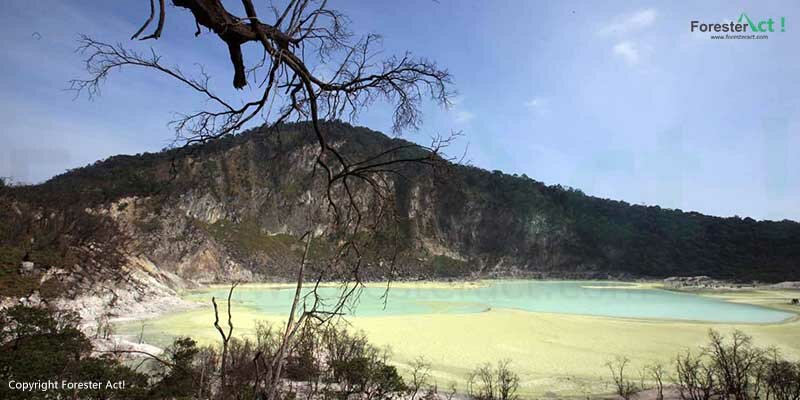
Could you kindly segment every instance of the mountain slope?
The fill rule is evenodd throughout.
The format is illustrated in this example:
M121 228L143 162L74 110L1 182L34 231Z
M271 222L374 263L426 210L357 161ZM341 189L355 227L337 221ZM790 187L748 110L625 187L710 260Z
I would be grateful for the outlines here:
M309 208L306 184L316 149L308 125L284 125L277 133L258 129L202 146L134 156L117 156L62 174L41 185L0 188L0 217L9 222L0 228L0 295L50 282L47 273L57 266L71 276L78 269L104 273L84 273L80 281L114 278L123 281L132 269L172 286L181 283L289 277L301 250L295 239L304 229ZM395 186L404 237L417 256L403 260L402 272L411 277L454 277L472 275L517 275L551 277L663 277L679 275L708 275L716 278L745 281L800 280L800 224L791 221L758 222L751 219L720 218L596 198L558 186L547 186L532 179L454 165L445 177L433 177L418 166L409 166ZM325 126L344 153L354 158L372 154L400 141L370 130L331 122ZM24 258L42 268L23 277L16 272ZM74 281L68 279L54 295L75 294ZM382 278L382 271L372 271L373 278Z

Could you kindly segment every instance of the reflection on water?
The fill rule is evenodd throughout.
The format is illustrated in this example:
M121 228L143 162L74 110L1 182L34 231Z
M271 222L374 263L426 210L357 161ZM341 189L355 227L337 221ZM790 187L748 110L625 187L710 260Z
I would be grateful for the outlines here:
M385 305L382 298L387 288L376 286L363 288L356 304L352 304L349 313L360 317L441 313L470 313L481 312L494 308L520 309L530 311L620 317L687 320L717 322L767 323L780 321L793 317L790 313L749 305L731 303L707 297L661 290L630 287L615 283L569 281L499 281L486 286L457 288L415 287L392 287ZM294 288L272 288L242 285L234 291L233 301L267 314L284 314L288 311L294 292ZM192 292L187 298L206 301L212 296L227 298L227 289L221 288ZM327 307L331 307L343 288L333 286L318 289Z

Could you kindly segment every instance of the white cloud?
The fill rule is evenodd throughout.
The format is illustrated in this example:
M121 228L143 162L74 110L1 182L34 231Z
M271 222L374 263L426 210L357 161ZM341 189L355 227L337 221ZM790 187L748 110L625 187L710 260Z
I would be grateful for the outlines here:
M541 115L546 114L549 110L549 102L547 99L540 97L535 97L523 103L525 107Z
M645 9L616 18L615 21L607 25L600 29L599 33L604 35L614 33L621 34L645 28L653 24L657 16L657 12L653 9Z
M634 65L638 63L640 58L640 53L637 45L629 41L624 41L614 45L613 49L613 53L621 57L630 65Z
M465 109L464 104L465 100L464 96L459 95L451 99L451 106L449 107L448 114L452 119L453 123L464 125L468 124L475 118L475 114Z
M546 102L546 100L538 97L536 97L524 103L525 106L529 108L540 108L545 106Z
M465 111L461 110L463 111L458 111L455 113L454 120L456 123L460 123L462 124L467 123L474 119L475 115L469 111Z

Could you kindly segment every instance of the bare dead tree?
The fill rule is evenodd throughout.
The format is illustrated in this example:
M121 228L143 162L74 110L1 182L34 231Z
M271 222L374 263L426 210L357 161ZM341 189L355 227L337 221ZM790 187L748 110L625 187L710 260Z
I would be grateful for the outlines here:
M765 360L763 383L765 395L764 398L768 400L773 397L776 400L800 400L800 362L791 362L784 359L776 348L768 349L766 362Z
M353 156L342 151L342 143L331 139L325 121L357 119L361 111L380 100L393 106L392 129L398 134L407 129L418 129L422 121L421 105L426 99L448 108L453 95L451 75L432 61L406 54L379 59L381 38L373 33L358 37L348 30L348 17L328 6L328 0L286 0L282 5L272 4L265 10L258 10L252 0L240 0L244 15L236 15L229 11L233 1L213 0L172 0L173 6L191 13L195 21L195 36L206 30L227 48L233 73L232 87L238 89L251 88L231 96L224 95L211 84L211 77L201 65L195 75L166 63L154 49L140 50L83 36L79 39L79 50L84 54L87 77L71 81L71 87L78 94L97 96L103 83L111 73L127 67L151 70L169 78L206 100L204 109L181 113L170 125L176 130L176 142L185 146L212 141L241 131L247 127L262 124L269 130L279 129L284 122L305 121L311 126L317 154L309 167L312 179L324 188L316 206L322 211L323 221L311 221L303 237L306 241L304 255L298 267L296 291L279 351L270 361L259 355L253 362L263 374L269 400L275 399L287 351L298 329L309 321L324 323L345 313L363 288L361 272L366 265L379 265L393 272L400 246L388 248L377 233L396 231L397 214L393 194L396 180L403 178L400 167L415 164L436 168L446 164L445 150L458 135L435 136L429 146L402 144L368 155ZM164 0L150 0L150 15L130 39L161 39L168 14ZM330 256L314 263L325 266L324 272L317 272L313 286L305 290L313 231L319 241L327 240L334 248ZM342 281L339 294L331 303L318 292L321 281L333 277ZM232 332L229 301L229 329L227 334L219 327L215 301L216 327L223 340L222 384L225 388L225 348ZM242 50L248 44L255 44L258 51L251 54ZM143 36L155 19L155 26L151 33Z
M639 389L635 382L628 379L625 371L631 360L623 356L618 356L606 363L607 368L610 370L616 392L623 400L628 400L636 396Z
M424 387L430 384L429 380L431 371L431 364L425 360L421 355L420 357L416 358L411 365L411 373L410 375L411 381L408 386L408 394L410 400L416 400L417 396Z
M444 393L444 400L453 400L454 397L458 394L457 389L457 385L455 382L451 382L448 388L448 391Z
M663 364L659 363L655 363L645 367L643 373L644 376L648 376L656 385L655 387L656 391L656 400L663 400L664 398L663 390L665 377L667 373ZM640 385L643 387L645 385Z
M482 400L515 400L519 398L517 391L519 387L519 376L509 368L510 360L500 360L497 365L496 369L488 363L478 367L469 374L466 387L468 397L473 399Z
M301 300L305 269L313 237L313 232L307 232L305 235L306 241L304 250L298 270L298 274L296 288L288 320L278 352L277 356L273 359L267 395L268 400L274 398L281 375L282 370L285 360L285 356L287 349L295 335L302 326L304 321L310 314L305 312L295 321L296 312Z
M729 341L716 330L709 330L709 343L705 350L711 358L721 391L728 397L738 400L747 400L755 384L756 377L754 373L762 362L764 357L764 352L753 345L751 337L738 330L731 332Z
M238 286L238 282L236 282L231 285L227 299L228 332L226 334L219 324L219 317L218 306L215 297L212 297L212 302L214 309L215 320L213 325L220 334L222 341L222 348L220 374L221 386L220 391L223 399L225 397L227 380L226 379L227 359L229 344L233 331L231 307L231 300L234 289Z
M710 400L716 393L716 383L714 375L714 368L707 359L707 356L703 354L694 354L688 350L683 354L679 354L676 358L675 362L676 370L675 382L682 400Z
M355 119L362 110L378 100L386 100L394 105L393 130L399 132L407 128L418 128L421 122L420 102L427 98L447 107L453 94L450 74L431 61L413 58L409 53L376 61L380 37L370 34L356 40L347 29L347 18L337 11L327 8L327 0L290 0L282 12L272 6L274 22L266 23L259 17L251 0L241 0L247 16L236 16L228 12L221 0L175 0L173 5L190 10L199 26L207 27L228 47L234 72L233 87L246 87L249 75L259 94L251 98L225 99L210 88L210 77L202 67L196 77L185 74L180 68L165 65L155 51L141 52L82 36L79 49L87 56L85 66L90 76L70 82L72 89L93 96L98 94L102 83L111 72L127 66L148 68L165 74L208 100L208 109L183 114L172 123L180 137L187 143L203 142L237 132L249 123L261 119L273 126L292 119L310 121L320 147L316 163L328 180L330 207L341 217L332 192L340 182L350 202L355 201L348 184L356 180L379 186L375 173L384 173L387 166L407 162L432 163L448 139L435 140L426 153L405 159L393 157L401 149L391 149L363 160L348 160L330 141L320 122L328 120ZM242 46L249 42L259 43L263 51L260 58L249 70L244 65ZM143 38L160 38L165 18L161 0L158 27L154 33ZM316 66L331 70L331 76L325 77L313 71ZM154 8L151 1L151 16L134 36L138 36L152 21ZM279 110L276 118L268 118L273 108Z
M498 395L498 400L517 400L519 397L517 393L519 386L519 376L511 370L509 366L511 361L507 359L498 362L496 373L497 377Z

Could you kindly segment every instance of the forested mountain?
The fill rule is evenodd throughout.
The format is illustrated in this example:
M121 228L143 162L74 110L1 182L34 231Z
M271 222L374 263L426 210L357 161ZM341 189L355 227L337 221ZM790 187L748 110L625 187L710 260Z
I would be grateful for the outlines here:
M67 172L37 186L0 186L0 263L0 295L19 294L40 284L57 295L74 292L65 276L79 275L82 281L101 282L111 278L124 282L130 270L143 271L164 284L289 277L300 248L295 238L307 228L308 197L314 194L307 187L316 145L308 125L285 125L276 130L257 129L203 145L151 154L117 156ZM409 165L393 184L404 242L414 256L403 258L399 274L408 277L523 276L601 278L625 278L703 275L737 281L773 281L800 280L800 224L790 221L775 222L705 216L698 213L634 205L588 196L577 190L544 184L533 179L453 164L445 173L433 175L421 165ZM367 129L336 122L324 126L343 154L356 159L405 142ZM23 261L33 262L37 272L23 276L18 271ZM387 278L379 267L371 272L373 279Z

